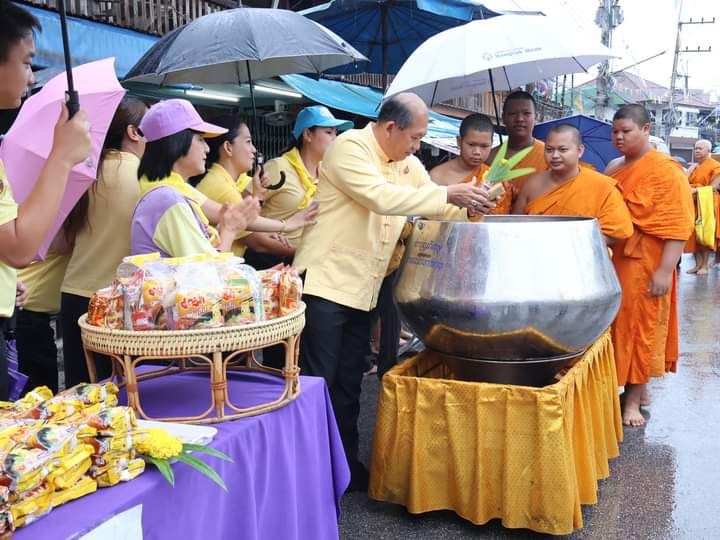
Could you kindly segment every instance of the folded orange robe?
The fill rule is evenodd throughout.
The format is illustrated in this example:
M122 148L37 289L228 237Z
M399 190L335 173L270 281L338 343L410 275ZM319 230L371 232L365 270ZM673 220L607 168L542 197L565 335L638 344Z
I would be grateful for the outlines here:
M633 233L633 223L627 207L614 179L589 169L580 168L580 174L530 202L525 209L525 213L531 215L555 215L593 217L597 219L603 234L614 239L623 239L630 238Z
M720 174L720 162L710 157L708 157L697 165L690 174L688 180L691 187L695 188L709 186L714 178ZM716 238L720 238L720 221L718 221L720 217L720 198L716 192L715 195ZM693 233L686 244L685 249L685 253L693 253L697 251L696 235ZM697 219L697 210L694 204L694 218Z
M535 169L534 173L519 177L509 182L503 182L506 194L490 214L510 214L514 201L522 189L526 181L532 174L546 170L547 166L544 155L545 145L542 141L535 139L533 144L533 148L514 168L518 169L527 167L531 167Z
M686 241L694 231L693 204L689 184L680 166L668 156L652 150L639 159L610 173L616 179L629 210L635 227L634 235L613 245L613 261L623 292L620 310L612 328L619 385L647 383L651 376L660 376L669 371L675 371L679 354L676 285L676 276L674 271L671 290L662 297L651 296L649 292L651 277L659 266L666 240Z

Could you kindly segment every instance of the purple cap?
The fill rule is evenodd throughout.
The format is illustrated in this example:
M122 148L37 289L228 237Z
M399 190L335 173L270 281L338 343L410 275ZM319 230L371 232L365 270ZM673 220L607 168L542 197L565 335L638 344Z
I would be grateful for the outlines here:
M219 126L203 121L198 113L190 102L184 99L168 99L160 102L152 106L144 116L138 127L148 142L152 142L188 129L202 133L207 138L215 137L226 133L228 130Z

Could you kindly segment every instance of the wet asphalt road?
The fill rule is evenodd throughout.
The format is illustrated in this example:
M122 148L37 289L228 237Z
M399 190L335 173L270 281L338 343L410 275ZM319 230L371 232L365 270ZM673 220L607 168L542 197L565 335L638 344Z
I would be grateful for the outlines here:
M647 423L645 428L626 428L620 456L611 462L611 476L600 484L598 505L583 507L584 528L567 537L575 539L720 539L720 268L712 268L707 276L688 276L684 271L692 265L691 256L685 255L680 281L681 356L678 373L654 380L650 386L653 402L646 410ZM349 493L342 500L341 535L342 539L392 539L539 538L545 536L536 533L504 529L496 520L484 526L476 526L449 512L436 512L420 515L409 514L403 507L369 500L365 493ZM374 375L365 378L360 424L361 436L361 458L368 464L370 453L379 383Z

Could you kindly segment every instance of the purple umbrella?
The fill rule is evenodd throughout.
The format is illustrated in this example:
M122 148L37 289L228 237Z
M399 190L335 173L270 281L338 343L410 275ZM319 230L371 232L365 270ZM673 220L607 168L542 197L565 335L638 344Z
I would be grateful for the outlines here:
M17 202L22 203L32 190L52 147L54 128L60 114L61 104L65 102L68 89L66 73L64 72L49 81L40 91L25 102L16 120L6 135L0 148L0 158L3 162ZM44 258L51 243L69 213L82 195L95 180L100 153L111 121L125 92L116 78L113 59L109 58L75 67L72 72L81 107L86 112L91 128L92 150L87 160L75 166L71 171L59 212L38 253L39 258Z

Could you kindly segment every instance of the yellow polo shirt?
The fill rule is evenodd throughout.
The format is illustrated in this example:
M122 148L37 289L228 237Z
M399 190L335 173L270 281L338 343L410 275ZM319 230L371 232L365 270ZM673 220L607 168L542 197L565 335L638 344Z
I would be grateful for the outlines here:
M280 181L281 171L285 173L285 182L279 190L267 190L261 212L262 216L273 219L286 220L299 211L298 207L304 199L305 190L295 169L283 156L268 161L265 165L265 172L272 181L272 184L276 184ZM284 234L291 244L296 248L302 236L303 229Z
M28 292L28 297L23 309L41 313L54 314L60 312L60 293L61 285L69 259L68 255L62 255L51 250L43 261L35 261L27 267L18 271L18 279L26 285Z
M137 175L140 159L131 152L111 152L103 161L96 184L89 191L88 223L77 235L61 288L62 292L90 298L96 290L109 286L115 277L116 269L124 257L130 255L130 225L132 214L140 196L140 187Z
M14 311L16 291L16 270L3 262L0 262L0 317L10 317ZM13 200L12 190L6 175L3 163L0 160L0 226L15 220L17 217L18 204Z
M305 227L302 239L296 253L294 264L301 270L306 270L304 292L356 309L369 311L376 305L379 291L396 244L408 216L412 215L454 220L468 219L466 211L447 203L447 188L433 183L422 164L414 155L395 163L390 161L379 145L372 130L372 123L365 128L346 131L338 137L326 153L320 167L318 189L315 198L320 207L317 225Z
M229 204L233 205L242 202L242 192L238 186L239 182L244 182L245 175L241 175L240 179L234 180L226 169L218 163L213 164L204 177L196 187L197 190L209 199L221 204ZM237 236L238 241L233 242L232 251L237 256L242 256L246 250L246 246L238 240L251 234L251 232L247 231ZM250 183L248 188L252 188L252 183Z

